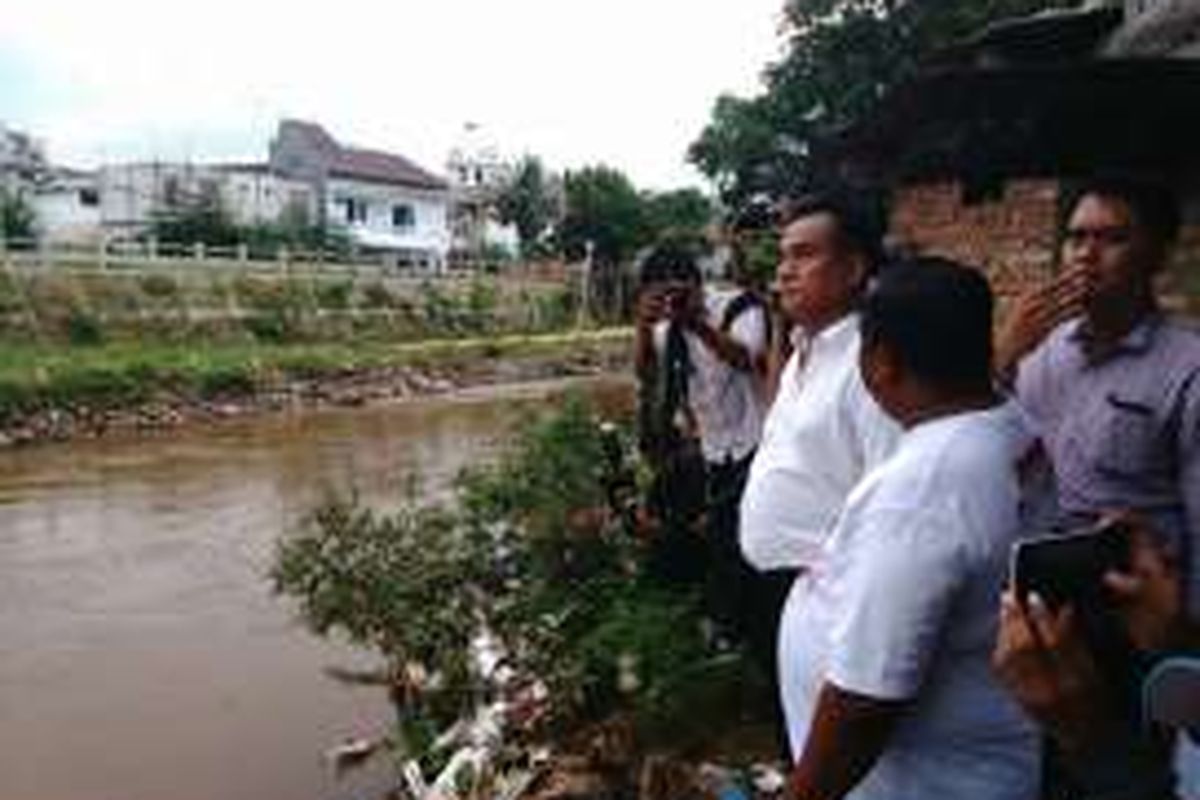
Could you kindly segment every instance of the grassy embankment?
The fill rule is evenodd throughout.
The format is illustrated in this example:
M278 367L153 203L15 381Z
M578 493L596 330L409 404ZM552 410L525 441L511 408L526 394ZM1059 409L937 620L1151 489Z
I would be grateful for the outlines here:
M252 395L292 379L342 375L350 371L400 366L450 368L481 360L574 358L586 353L609 353L627 346L630 334L624 327L564 332L431 340L393 344L380 342L283 344L193 342L189 343L118 342L89 346L54 344L6 343L0 346L0 425L36 410L57 407L127 408L153 400L162 391L201 398Z

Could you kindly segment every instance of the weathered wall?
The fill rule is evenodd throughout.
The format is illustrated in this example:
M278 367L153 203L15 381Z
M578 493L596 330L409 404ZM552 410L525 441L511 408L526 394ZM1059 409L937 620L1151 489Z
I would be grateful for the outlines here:
M1006 183L1001 197L970 204L964 204L960 184L951 182L901 187L894 193L889 233L896 242L924 253L944 255L984 269L998 294L1007 296L1029 282L1049 275L1052 271L1056 244L1056 226L1059 183L1051 180L1021 180Z

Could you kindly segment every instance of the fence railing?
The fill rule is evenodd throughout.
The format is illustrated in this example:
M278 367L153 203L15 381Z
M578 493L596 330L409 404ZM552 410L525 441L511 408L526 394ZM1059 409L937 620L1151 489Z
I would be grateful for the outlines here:
M496 271L461 267L440 271L369 261L337 261L325 253L280 249L272 259L253 258L248 247L171 246L149 242L110 242L90 246L12 240L0 241L0 333L76 337L85 322L113 332L183 335L205 328L250 328L258 335L344 335L333 330L370 326L381 334L400 337L512 330L543 330L622 320L630 302L632 288L624 270L592 270L588 265L557 262L511 263Z

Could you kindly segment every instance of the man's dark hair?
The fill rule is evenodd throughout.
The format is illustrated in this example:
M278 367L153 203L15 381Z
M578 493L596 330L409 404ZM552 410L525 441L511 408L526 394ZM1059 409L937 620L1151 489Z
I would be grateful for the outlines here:
M1138 176L1115 174L1091 176L1071 186L1068 192L1068 215L1073 212L1083 198L1089 195L1120 200L1128 206L1138 221L1160 244L1168 245L1176 241L1181 225L1181 216L1178 198L1173 190L1161 182Z
M781 229L799 219L823 213L831 215L836 221L842 244L864 256L869 274L875 274L880 264L883 252L881 226L873 215L860 202L850 198L845 192L831 192L814 193L787 200L778 207L777 216Z
M696 248L686 242L670 239L654 245L642 261L639 277L639 284L643 286L654 283L676 280L700 283L702 278L697 262Z
M944 388L979 387L991 381L993 295L987 281L978 270L944 258L927 256L888 265L863 299L860 322L864 348L881 343L888 346L911 372L922 381Z

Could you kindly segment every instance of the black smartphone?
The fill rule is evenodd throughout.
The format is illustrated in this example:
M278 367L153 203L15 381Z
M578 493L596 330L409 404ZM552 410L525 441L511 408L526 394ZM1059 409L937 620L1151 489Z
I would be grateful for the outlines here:
M1067 603L1077 607L1109 605L1103 581L1104 574L1111 570L1127 571L1130 559L1130 533L1125 525L1119 522L1110 522L1061 534L1055 534L1015 543L1012 554L1012 579L1018 597L1022 602L1034 591L1053 609Z
M1102 578L1111 570L1128 571L1131 558L1129 529L1122 522L1107 522L1091 527L1020 542L1014 545L1012 553L1012 581L1019 602L1026 603L1031 593L1036 593L1052 610L1069 604L1074 610L1077 625L1099 669L1126 713L1135 718L1142 657L1133 647L1113 598Z

